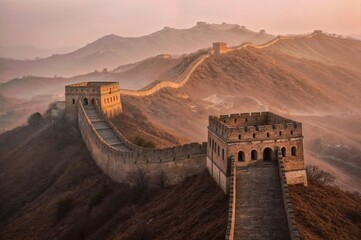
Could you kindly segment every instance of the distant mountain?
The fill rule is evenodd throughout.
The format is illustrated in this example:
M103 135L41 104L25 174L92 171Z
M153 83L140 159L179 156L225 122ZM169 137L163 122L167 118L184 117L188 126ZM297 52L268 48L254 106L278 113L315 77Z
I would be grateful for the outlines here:
M47 94L58 95L64 95L64 85L85 81L115 81L119 82L121 87L127 89L136 90L145 87L155 81L160 81L164 80L171 81L175 80L179 74L183 73L184 69L200 54L198 52L178 57L170 57L161 55L145 59L136 63L119 66L113 71L104 70L100 71L94 71L89 73L76 76L70 78L52 77L39 77L29 76L21 78L17 78L4 83L0 83L0 93L8 97L12 97L29 99L39 95Z
M17 46L0 46L0 57L2 58L6 58L22 60L28 60L48 57L56 53L64 53L69 52L77 48L73 47L67 47L55 49L48 49L38 48L33 46L23 45L19 45Z
M259 43L266 42L274 37L262 31L258 32L254 32L235 24L209 24L202 22L198 22L196 26L188 29L175 29L168 27L154 33L140 37L123 37L115 35L107 35L71 53L54 55L50 57L42 59L24 61L0 58L0 82L4 82L16 77L21 77L25 75L33 75L51 77L55 75L62 76L71 76L105 68L111 69L120 65L138 61L153 56L164 53L177 54L190 53L202 48L210 47L213 42L220 41L226 42L230 45L238 45L243 42L248 41Z

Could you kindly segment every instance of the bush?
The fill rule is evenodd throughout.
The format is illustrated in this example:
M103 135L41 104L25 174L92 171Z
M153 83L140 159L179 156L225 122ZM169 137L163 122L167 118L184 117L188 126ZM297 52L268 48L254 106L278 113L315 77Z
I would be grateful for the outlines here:
M111 193L111 189L107 186L106 185L102 185L101 189L92 197L88 205L89 210L90 209L95 206L101 203L106 196L110 193Z
M148 148L155 148L155 146L154 142L150 141L148 141L138 136L136 138L135 136L134 142L136 145Z
M331 174L321 169L317 166L313 165L307 165L306 168L307 178L309 182L315 182L319 183L323 185L329 185L333 183L335 179L335 177Z
M149 178L145 171L141 168L138 166L136 170L131 173L130 173L128 177L131 184L134 188L137 200L139 200L147 189L148 189L149 186L148 181L149 183Z
M28 121L27 121L30 126L38 126L42 123L43 119L42 115L38 112L37 112L35 113L34 113L31 115L30 116L28 119Z
M59 220L63 218L68 215L68 214L73 207L73 199L69 197L67 197L65 198L60 200L57 204L57 220Z

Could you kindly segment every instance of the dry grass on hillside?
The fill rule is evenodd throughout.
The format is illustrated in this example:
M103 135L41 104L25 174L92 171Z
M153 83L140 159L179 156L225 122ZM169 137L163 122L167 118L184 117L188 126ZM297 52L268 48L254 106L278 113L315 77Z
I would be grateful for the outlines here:
M224 236L227 218L227 199L208 174L193 177L178 185L167 188L163 190L156 188L149 189L141 194L128 186L115 183L100 171L89 154L81 138L79 130L61 120L37 134L33 134L42 129L28 126L18 128L0 135L0 239L67 239L119 239L118 235L127 232L129 239L137 239L134 232L139 227L143 226L145 219L155 218L153 223L148 225L152 234L158 239L171 239L167 236L191 236L196 239L217 239L216 236Z
M300 186L289 186L291 199L296 218L297 225L303 240L319 240L326 239L329 240L342 240L361 239L361 199L359 195L344 192L337 188L329 186L322 185L315 183L311 183L308 187Z
M147 141L153 142L156 148L172 147L186 143L185 139L180 137L175 133L170 130L160 126L152 122L144 115L140 109L131 103L126 101L126 99L123 99L123 113L120 115L112 119L112 121L115 125L124 135L128 139L135 143L137 138L141 138Z

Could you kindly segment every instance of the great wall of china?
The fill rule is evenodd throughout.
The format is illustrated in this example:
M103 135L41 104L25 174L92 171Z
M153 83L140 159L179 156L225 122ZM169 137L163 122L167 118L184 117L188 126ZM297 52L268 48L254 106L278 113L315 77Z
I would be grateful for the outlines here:
M192 62L177 81L171 82L165 81L155 83L141 90L135 91L120 89L114 86L110 87L105 83L86 84L66 87L66 117L76 118L84 141L94 160L102 171L117 182L127 182L130 174L134 174L142 168L149 176L150 181L156 182L161 178L169 184L175 184L185 179L186 177L200 173L208 168L215 179L214 173L207 165L206 161L207 151L216 152L210 142L201 143L193 143L171 148L159 149L145 148L134 144L127 140L112 123L108 117L121 109L120 96L125 95L137 96L141 97L150 95L164 88L180 88L186 84L195 70L209 57L217 52L212 51L201 55ZM291 137L278 139L273 151L277 152L277 156L273 161L267 162L261 161L245 165L238 165L240 158L238 154L238 161L234 160L235 154L231 152L226 152L225 168L227 173L224 186L218 182L224 191L230 195L229 216L226 239L237 239L253 237L271 237L268 232L283 232L284 236L278 239L300 239L296 226L288 193L287 183L293 183L288 181L287 172L295 169L286 169L284 159L286 155L278 145L285 141L300 141L303 137L296 139ZM303 36L285 37L278 36L273 40L261 45L249 43L244 43L237 47L229 48L226 52L233 51L248 47L265 48L281 40L299 38L308 38L323 33L318 30L311 34ZM255 205L260 206L262 210L273 209L276 214L268 212L255 215ZM271 140L260 140L250 144L257 144L261 141L266 145ZM298 179L306 179L297 168ZM247 224L253 224L259 228L246 228ZM258 134L259 130L257 126L251 130ZM257 184L265 184L268 188L263 187L259 188ZM268 193L275 197L274 201L267 196ZM252 177L256 177L256 181L246 181ZM244 194L248 192L255 192L253 196ZM258 114L248 114L246 116L261 116ZM249 213L248 218L244 218L244 213ZM302 159L303 166L303 149L301 144ZM286 159L286 165L293 165ZM300 182L307 185L307 179ZM266 229L260 230L260 226L266 226ZM220 149L218 144L218 156L220 156ZM265 175L268 183L263 181ZM283 126L287 129L286 121ZM117 103L112 105L112 100Z

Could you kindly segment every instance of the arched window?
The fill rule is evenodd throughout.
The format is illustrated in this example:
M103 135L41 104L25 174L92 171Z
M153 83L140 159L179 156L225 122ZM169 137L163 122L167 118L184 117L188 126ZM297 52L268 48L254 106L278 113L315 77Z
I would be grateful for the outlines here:
M248 122L248 120L249 119L245 118L245 122Z
M209 144L208 144L210 148L211 146L211 138L209 138Z
M234 120L234 123L238 122L237 121L236 117Z
M238 154L238 161L240 162L244 162L245 160L245 155L243 151L239 151Z
M258 160L258 154L256 150L252 150L251 153L251 160Z
M75 104L75 99L72 99L72 104Z
M256 138L256 134L254 132L253 134L253 138Z
M241 135L239 135L238 138L241 139Z
M86 105L88 105L88 99L86 98L83 99L83 104Z
M286 149L287 148L283 147L281 148L282 156L282 157L286 157Z
M282 136L282 131L279 131L279 136Z
M291 129L290 134L293 135L293 130L292 131Z
M222 149L222 160L224 160L224 149Z
M296 156L297 154L297 150L295 146L294 145L291 149L291 152L292 156Z
M267 137L270 137L270 135L271 134L267 133Z
M104 99L104 104L106 104L106 99Z
M220 156L220 147L218 145L218 156Z
M91 101L91 104L94 105L95 104L95 100L94 97Z

